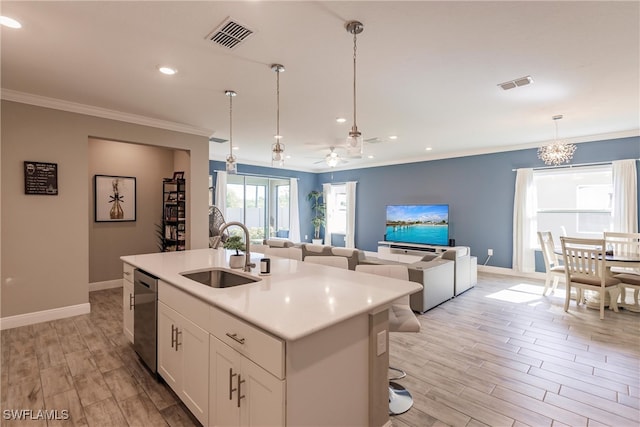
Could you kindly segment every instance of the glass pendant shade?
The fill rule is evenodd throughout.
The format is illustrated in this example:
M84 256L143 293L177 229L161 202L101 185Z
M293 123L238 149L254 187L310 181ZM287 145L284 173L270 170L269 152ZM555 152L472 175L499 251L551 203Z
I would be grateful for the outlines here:
M285 146L278 141L272 145L272 165L280 167L284 166L284 154Z

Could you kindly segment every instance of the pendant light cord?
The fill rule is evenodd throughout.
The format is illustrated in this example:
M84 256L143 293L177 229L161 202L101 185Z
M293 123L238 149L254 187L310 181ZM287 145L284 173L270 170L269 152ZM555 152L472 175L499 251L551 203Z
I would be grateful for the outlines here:
M355 130L357 129L356 118L356 65L357 43L357 35L354 30L353 39L354 46L353 49L353 69L354 73L353 78L353 129Z
M233 96L230 95L229 97L230 107L229 105L230 119L230 126L229 133L230 139L229 137L230 147L230 157L233 157L232 150L233 150L232 139L232 100Z
M277 140L276 142L279 147L280 131L279 125L280 111L279 113L280 107L280 86L279 81L280 71L276 70L277 80L277 127L276 136Z

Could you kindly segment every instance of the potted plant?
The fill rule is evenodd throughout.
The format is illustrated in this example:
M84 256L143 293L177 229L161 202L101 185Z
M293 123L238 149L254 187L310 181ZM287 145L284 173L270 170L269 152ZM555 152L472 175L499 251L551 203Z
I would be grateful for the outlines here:
M320 227L324 226L326 222L325 214L326 210L326 206L324 202L320 200L323 196L324 193L314 190L308 194L307 199L312 202L312 206L313 216L311 221L314 228L314 239L312 239L312 244L322 244L322 239L320 239Z
M230 255L229 264L230 268L243 268L245 264L245 254L240 254L239 250L240 251L245 251L246 248L241 236L237 235L232 235L224 242L223 247L229 250L235 250L235 254Z

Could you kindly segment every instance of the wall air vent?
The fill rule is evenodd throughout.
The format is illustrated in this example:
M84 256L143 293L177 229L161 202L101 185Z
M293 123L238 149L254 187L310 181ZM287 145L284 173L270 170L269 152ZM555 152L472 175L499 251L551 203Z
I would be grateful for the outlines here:
M205 38L217 44L228 49L233 49L253 34L255 32L240 24L232 18L228 17L215 29Z
M523 86L530 84L534 82L532 77L530 76L526 76L524 77L509 81L498 84L503 90L507 90Z

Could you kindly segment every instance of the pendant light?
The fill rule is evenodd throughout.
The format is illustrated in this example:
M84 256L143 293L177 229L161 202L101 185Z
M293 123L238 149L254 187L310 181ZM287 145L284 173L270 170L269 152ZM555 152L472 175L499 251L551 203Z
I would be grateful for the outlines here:
M538 158L544 161L545 165L551 165L556 166L567 163L571 160L576 149L575 145L558 140L558 120L562 119L563 115L557 115L552 117L555 123L555 138L553 143L543 146L538 149Z
M229 99L229 154L226 159L226 172L229 174L237 174L237 164L236 159L233 154L232 126L232 101L233 97L237 96L237 92L230 90L226 90L225 94Z
M356 114L356 65L357 43L357 34L361 34L364 28L362 23L358 21L351 21L346 24L346 31L353 35L353 124L347 138L347 150L349 155L362 155L363 151L363 140L361 132L357 129Z
M272 166L284 167L284 157L285 145L280 142L281 138L279 122L280 116L280 86L279 81L280 77L280 73L285 71L284 65L279 64L272 64L271 68L276 74L276 93L277 103L276 126L276 133L274 137L276 142L272 146Z

